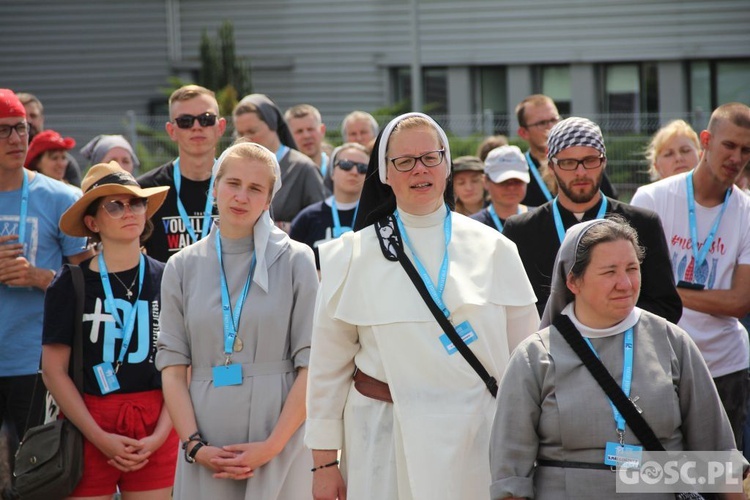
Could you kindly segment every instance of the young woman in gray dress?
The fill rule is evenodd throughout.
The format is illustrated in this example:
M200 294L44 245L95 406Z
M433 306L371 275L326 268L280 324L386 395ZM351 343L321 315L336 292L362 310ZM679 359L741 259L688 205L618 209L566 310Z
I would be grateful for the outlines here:
M309 453L304 451L302 425L305 418L305 392L313 310L318 281L312 252L308 246L291 240L271 222L268 211L272 198L280 187L279 167L274 154L258 144L243 142L229 147L216 163L214 195L220 218L207 237L169 259L164 273L157 366L161 370L167 407L183 444L184 459L179 459L174 496L181 499L299 499L310 495L312 462Z
M526 340L514 351L499 389L490 449L492 480L491 499L524 498L615 498L616 478L608 462L610 444L623 443L632 449L642 446L628 425L614 415L607 396L553 323L559 315L567 316L621 387L635 403L663 447L670 451L727 451L735 449L733 434L708 370L695 344L683 330L660 317L635 307L640 287L640 263L643 253L634 230L621 218L585 222L569 228L557 257L552 280L552 292L542 320L542 330ZM648 495L652 498L674 499L674 493ZM617 494L617 498L641 498L644 494ZM744 498L743 493L726 494L725 498ZM630 363L632 370L623 369Z

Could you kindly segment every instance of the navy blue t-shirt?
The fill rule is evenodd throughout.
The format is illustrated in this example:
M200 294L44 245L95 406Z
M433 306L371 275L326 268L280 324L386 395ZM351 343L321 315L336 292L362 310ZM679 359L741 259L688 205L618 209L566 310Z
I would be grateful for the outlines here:
M292 222L289 235L292 239L306 244L312 248L314 252L317 269L320 269L318 245L334 239L334 226L332 212L332 208L325 200L313 204L305 208L296 216ZM356 209L352 208L347 210L338 210L341 227L352 227L354 216Z
M159 332L160 290L164 264L146 256L143 289L138 300L134 329L125 360L117 375L120 388L116 393L140 392L161 388L161 376L154 363L157 337ZM122 335L107 304L99 273L89 269L92 258L79 264L84 274L85 290L83 325L83 355L84 393L101 396L101 392L92 367L106 361L115 363L119 357L122 340ZM48 288L45 297L42 343L73 345L75 313L75 295L71 274L67 267L63 267ZM117 273L109 273L115 303L121 318L125 321L131 310L138 292L137 267ZM133 299L127 300L126 290L135 280Z

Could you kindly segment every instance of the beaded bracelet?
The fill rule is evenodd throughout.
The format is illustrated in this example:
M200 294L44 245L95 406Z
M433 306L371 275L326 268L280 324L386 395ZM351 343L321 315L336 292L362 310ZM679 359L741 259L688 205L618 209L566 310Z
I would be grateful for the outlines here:
M334 461L327 464L312 468L310 472L314 472L318 470L330 467L339 465L339 460Z

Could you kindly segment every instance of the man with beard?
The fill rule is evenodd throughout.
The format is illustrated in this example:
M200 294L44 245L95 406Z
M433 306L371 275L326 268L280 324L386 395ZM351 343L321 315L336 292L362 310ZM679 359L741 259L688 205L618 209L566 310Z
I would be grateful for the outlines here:
M511 217L505 222L503 234L515 242L538 301L537 307L541 316L549 296L554 262L567 228L579 222L604 217L608 214L617 214L625 218L638 232L640 244L647 250L641 266L642 282L640 295L637 306L677 323L681 315L682 305L674 283L664 233L658 215L649 210L633 207L603 195L600 189L606 165L606 150L599 126L586 118L572 117L559 122L551 129L548 139L548 152L549 166L556 179L559 190L557 197L533 211Z
M707 130L701 131L700 140L703 153L694 171L679 174L639 188L632 200L634 205L653 210L661 216L667 237L666 241L672 256L671 266L685 310L679 325L689 333L699 348L710 371L733 429L738 447L742 446L742 432L748 394L748 339L746 330L738 320L750 312L750 201L734 184L750 160L750 107L741 103L727 103L713 111Z
M525 155L531 175L531 180L528 185L526 195L521 203L530 207L536 207L552 200L557 193L557 186L548 166L546 150L547 146L547 138L551 128L561 120L556 105L550 97L542 94L535 94L527 97L516 106L515 111L519 127L517 131L518 135L528 143L529 148ZM610 198L617 198L617 192L605 173L602 178L601 191Z

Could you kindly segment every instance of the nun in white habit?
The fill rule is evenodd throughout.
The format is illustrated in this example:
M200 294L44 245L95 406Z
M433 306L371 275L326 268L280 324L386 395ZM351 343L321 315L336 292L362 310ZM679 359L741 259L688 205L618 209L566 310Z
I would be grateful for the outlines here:
M535 299L514 245L496 231L448 209L445 199L450 199L450 146L442 129L429 116L411 112L388 123L376 145L362 196L356 230L320 247L322 281L316 307L308 384L306 445L314 451L313 490L315 499L431 499L487 499L489 482L488 443L495 402L487 386L462 355L444 343L444 333L400 263L391 259L395 252L404 252L421 273L419 278L432 285L452 323L461 330L471 350L494 379L501 380L512 349L538 327ZM390 235L398 233L401 243L394 245ZM336 466L337 451L342 450L340 468Z

